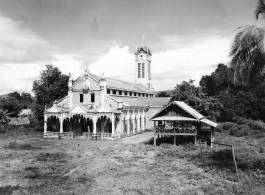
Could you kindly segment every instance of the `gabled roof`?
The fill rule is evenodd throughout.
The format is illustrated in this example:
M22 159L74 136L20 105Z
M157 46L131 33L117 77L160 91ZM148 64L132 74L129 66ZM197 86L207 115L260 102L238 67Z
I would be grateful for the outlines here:
M153 98L141 98L147 105L151 107L154 106L160 106L162 107L168 104L170 101L172 97L157 97Z
M118 100L122 101L124 106L127 107L148 107L148 105L145 101L144 102L142 98L137 97L121 96L115 96L109 95L112 97L113 97ZM153 98L149 98L147 99L151 99Z
M153 91L141 84L133 83L119 80L111 78L109 78L105 77L106 81L106 84L107 88L115 89L120 90L130 91L134 92L143 93L153 94ZM92 75L94 77L98 80L100 80L102 76Z
M218 126L216 125L218 124L207 119L202 115L194 109L188 105L184 102L180 101L174 101L170 103L165 107L163 108L153 116L150 120L167 120L171 121L176 120L191 120L189 121L195 120L200 121L214 127ZM177 106L191 115L193 117L181 116L161 116L160 113L161 113L168 108L173 105L177 105Z
M174 101L170 103L167 106L162 109L151 118L150 120L155 118L163 111L169 107L173 105L176 105L188 113L196 119L199 120L205 117L202 115L194 109L186 104L185 102L179 101Z

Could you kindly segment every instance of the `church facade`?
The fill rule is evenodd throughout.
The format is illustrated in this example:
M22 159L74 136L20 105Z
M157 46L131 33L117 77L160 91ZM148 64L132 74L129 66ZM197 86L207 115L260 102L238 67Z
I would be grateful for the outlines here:
M170 101L170 98L158 98L154 97L151 74L151 50L146 46L141 46L136 48L135 55L135 82L127 82L106 77L94 75L85 69L84 73L75 80L70 76L68 84L68 95L60 100L55 101L51 108L45 109L44 118L44 137L50 138L53 137L67 137L82 136L96 138L107 138L115 139L127 135L131 135L143 132L147 128L151 128L152 124L149 120L154 114Z

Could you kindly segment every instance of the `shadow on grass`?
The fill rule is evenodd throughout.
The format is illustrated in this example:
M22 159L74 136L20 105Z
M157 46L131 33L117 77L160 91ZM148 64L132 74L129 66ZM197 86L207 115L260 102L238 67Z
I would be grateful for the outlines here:
M19 188L19 186L13 186L10 185L6 186L0 187L0 194L3 195L9 195L13 193L13 191L20 189Z
M15 141L11 141L6 145L3 147L7 149L20 150L32 150L41 149L41 147L35 146L29 143L18 143Z
M62 160L66 160L64 159L68 156L64 153L60 152L55 152L57 153L41 153L36 156L36 160L39 161L51 161Z

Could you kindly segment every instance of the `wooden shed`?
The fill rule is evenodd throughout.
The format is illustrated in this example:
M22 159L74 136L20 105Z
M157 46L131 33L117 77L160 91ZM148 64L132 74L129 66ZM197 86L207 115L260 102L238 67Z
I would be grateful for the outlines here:
M218 125L216 123L207 119L202 115L184 102L180 101L173 101L163 108L150 119L150 120L154 121L154 145L156 145L156 139L160 137L169 136L174 136L174 144L176 144L176 139L185 136L194 136L194 141L196 145L198 141L206 143L205 142L212 143L214 140L215 127Z

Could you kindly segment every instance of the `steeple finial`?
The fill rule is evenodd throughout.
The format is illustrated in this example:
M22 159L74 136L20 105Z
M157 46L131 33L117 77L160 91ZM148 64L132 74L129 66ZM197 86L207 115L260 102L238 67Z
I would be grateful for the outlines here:
M88 75L88 71L89 72L87 67L87 63L86 61L85 74L86 75Z
M144 40L147 38L143 35L141 38L143 42L143 47L144 45Z

